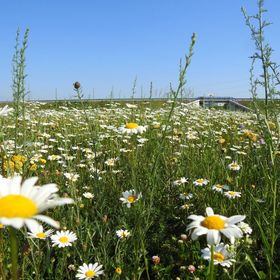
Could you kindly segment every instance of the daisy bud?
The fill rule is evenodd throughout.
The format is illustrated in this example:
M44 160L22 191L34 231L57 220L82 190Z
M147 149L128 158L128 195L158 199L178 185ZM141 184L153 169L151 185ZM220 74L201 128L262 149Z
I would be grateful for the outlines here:
M81 85L77 80L73 85L76 90L80 88Z
M188 238L186 234L181 234L180 236L181 240L186 241Z
M156 255L157 256L153 256L152 259L153 263L156 265L158 265L160 262L160 257Z
M196 270L195 266L191 265L188 266L188 270L190 273L194 273Z

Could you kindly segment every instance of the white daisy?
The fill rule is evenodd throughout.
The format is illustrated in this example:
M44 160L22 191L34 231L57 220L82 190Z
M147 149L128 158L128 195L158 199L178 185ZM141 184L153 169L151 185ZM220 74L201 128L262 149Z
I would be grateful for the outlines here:
M224 267L228 267L229 268L235 260L236 259L230 259L231 255L228 249L229 247L228 245L224 245L224 243L219 243L221 244L216 245L215 244L213 257L214 261L214 265L218 265L218 264ZM211 259L211 247L209 244L208 247L204 249L201 250L202 256L202 258L209 261L210 263Z
M125 239L129 237L131 234L128 230L125 230L121 229L116 231L117 236L121 239Z
M97 261L95 264L88 264L88 265L84 263L83 265L78 268L78 273L76 276L77 278L82 279L88 280L93 278L98 277L104 273L104 270L101 270L102 266L103 265L98 265Z
M246 216L240 215L236 215L228 218L220 215L215 215L211 207L207 207L206 210L207 217L200 216L196 215L191 215L187 218L193 220L187 227L187 230L191 230L194 229L191 236L194 241L201 235L207 234L207 243L211 245L220 243L221 239L221 234L225 235L226 237L230 239L231 243L234 243L235 238L242 238L243 234L240 228L235 224L240 222L244 220Z
M133 189L132 190L126 191L121 194L124 196L119 199L125 204L127 204L127 207L130 208L131 206L131 204L133 204L139 200L142 196L142 194L140 193L136 194L138 193Z
M195 180L193 183L195 186L204 186L208 184L209 182L209 180L200 178L200 179Z
M44 239L45 239L50 236L53 232L53 230L49 230L45 231L44 230L42 225L36 225L32 226L30 230L32 232L28 232L28 234L31 238Z
M55 234L51 236L52 244L53 248L55 246L57 246L60 248L65 247L72 246L72 242L73 242L78 239L77 238L76 234L68 230L66 231L57 231L56 234Z
M142 126L137 124L138 123L126 123L126 124L120 127L119 130L121 133L128 134L141 134L146 131L146 126Z
M0 117L4 116L8 116L9 113L15 109L11 108L8 108L8 105L5 105L4 107L0 109Z
M69 181L76 182L80 176L79 174L71 173L66 173L68 172L64 173L64 175Z
M214 190L218 192L222 192L221 193L225 190L229 190L229 186L226 185L216 184L212 186L212 190Z
M182 177L179 179L174 181L173 184L173 185L178 186L183 184L188 183L188 179L184 177Z
M228 165L228 168L231 170L236 171L240 170L241 166L239 164L238 165L236 161L234 161Z
M83 195L85 198L92 199L94 198L94 194L93 194L89 192L85 192L84 194L83 192Z
M49 217L44 215L40 215L40 213L47 209L66 204L73 203L73 200L69 198L58 198L55 194L58 190L55 184L48 184L40 187L34 185L39 178L34 177L27 179L22 183L22 180L21 176L15 176L12 178L0 178L0 223L4 225L11 226L20 229L25 223L30 230L39 224L36 220L42 221L58 229L60 224Z
M241 197L241 192L229 191L228 191L224 193L224 196L228 197L230 199L234 199L238 197Z

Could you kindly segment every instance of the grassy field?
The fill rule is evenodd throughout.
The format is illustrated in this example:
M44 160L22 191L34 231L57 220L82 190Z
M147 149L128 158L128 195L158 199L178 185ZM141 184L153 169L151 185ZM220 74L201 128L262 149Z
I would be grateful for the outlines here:
M124 104L111 102L101 104L47 104L33 103L25 105L24 115L17 118L14 112L1 116L1 155L0 164L3 177L10 178L19 175L25 180L34 176L38 177L37 185L56 184L58 197L73 198L73 203L46 210L44 214L60 222L60 230L47 232L54 227L42 222L44 229L30 223L16 231L10 229L5 218L12 219L19 208L24 211L24 203L6 203L4 194L0 192L0 279L10 279L15 265L19 279L76 279L90 279L98 276L102 279L223 279L280 279L279 215L278 179L279 175L279 127L276 121L267 121L252 113L247 113L202 109L191 109L175 101L155 104L149 102ZM194 221L199 221L193 226L189 225ZM26 209L25 219L30 214ZM2 177L1 184L7 184ZM48 201L56 199L51 196Z

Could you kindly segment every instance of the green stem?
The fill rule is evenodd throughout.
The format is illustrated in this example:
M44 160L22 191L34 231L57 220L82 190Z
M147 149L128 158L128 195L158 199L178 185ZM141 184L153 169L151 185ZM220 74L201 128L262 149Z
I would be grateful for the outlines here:
M214 246L216 245L211 245L211 254L210 269L210 275L209 279L212 280L214 280Z
M17 240L16 231L14 228L10 227L10 232L9 230L10 238L11 253L12 265L12 280L17 280L18 278L18 253Z

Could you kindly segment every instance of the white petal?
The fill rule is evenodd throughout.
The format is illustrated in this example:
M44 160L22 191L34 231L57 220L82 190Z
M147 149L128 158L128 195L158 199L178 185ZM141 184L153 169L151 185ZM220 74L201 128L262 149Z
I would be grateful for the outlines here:
M207 207L206 210L207 217L208 216L213 216L214 214L214 212L212 208L211 207Z
M33 217L35 218L52 226L55 228L59 228L60 226L59 222L58 222L47 216L43 215L37 215Z
M22 177L20 176L16 176L14 177L9 181L8 186L9 190L9 194L20 194L20 189Z
M229 224L235 224L242 221L247 217L243 215L234 215L236 216L232 216L228 218L227 218L225 222Z
M207 243L210 245L212 245L220 243L221 237L221 236L218 230L208 230L207 237Z
M29 197L29 195L34 186L38 179L37 177L31 177L33 178L29 178L24 181L22 185L21 191L21 195L28 197Z
M40 226L40 225L36 220L32 219L27 219L26 218L25 223L28 228L30 232L36 232Z

